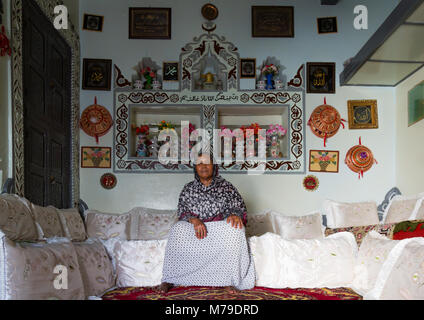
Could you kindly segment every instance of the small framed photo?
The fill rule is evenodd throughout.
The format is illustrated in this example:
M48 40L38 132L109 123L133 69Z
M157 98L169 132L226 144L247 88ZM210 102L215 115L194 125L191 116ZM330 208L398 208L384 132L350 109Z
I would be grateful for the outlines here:
M335 93L335 63L323 62L307 62L307 93L315 93L319 94L326 93Z
M179 79L179 63L177 62L163 62L163 81L178 81Z
M252 37L294 37L294 6L252 6Z
M83 21L83 25L82 29L85 30L91 31L102 32L103 26L104 16L89 14L84 14Z
M309 172L318 172L339 173L339 151L315 150L310 150L309 159Z
M408 127L418 122L424 118L424 80L415 86L410 90L408 92Z
M98 90L111 91L111 70L112 60L108 59L83 59L83 74L82 89L87 90Z
M100 147L82 146L81 149L81 168L111 168L111 147Z
M337 17L325 17L321 18L317 18L318 35L319 34L325 34L332 33L336 33L338 32L337 23Z
M256 59L254 58L243 58L241 59L240 60L240 78L255 78L256 76Z
M129 39L171 39L171 8L129 8Z
M373 129L378 128L378 119L377 100L348 100L348 117L349 129Z

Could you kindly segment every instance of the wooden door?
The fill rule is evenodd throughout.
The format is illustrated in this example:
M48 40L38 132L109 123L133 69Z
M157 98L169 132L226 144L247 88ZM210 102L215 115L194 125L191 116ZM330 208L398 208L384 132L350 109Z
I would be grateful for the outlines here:
M25 197L33 203L43 206L51 205L61 208L72 207L71 200L71 101L71 49L50 22L33 0L25 0L23 4L23 70L24 114L24 155Z

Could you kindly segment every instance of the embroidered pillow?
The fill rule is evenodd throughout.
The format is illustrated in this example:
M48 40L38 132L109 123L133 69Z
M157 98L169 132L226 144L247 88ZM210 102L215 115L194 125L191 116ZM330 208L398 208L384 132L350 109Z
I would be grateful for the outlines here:
M258 214L248 215L247 219L246 232L245 230L246 234L247 237L256 236L260 236L268 232L273 232L273 229L270 212L267 212L262 214Z
M378 224L379 222L377 207L376 202L372 201L368 202L346 203L342 202L338 202L330 200L326 200L324 203L324 211L327 217L327 227L332 228L338 228L356 226L371 225Z
M392 198L390 202L386 208L383 214L383 223L399 222L409 220L413 220L417 218L417 212L420 208L417 206L423 201L419 199L424 198L424 192L419 194L410 196L406 196L398 195Z
M34 216L36 224L38 224L39 228L41 229L39 233L39 238L42 239L54 237L64 237L64 232L62 228L61 224L56 208L52 206L44 207L39 206L31 203L31 210Z
M279 235L285 239L312 239L323 238L322 218L320 213L316 213L302 216L285 216L277 212L271 212L273 232Z
M72 240L77 241L83 241L87 239L87 236L85 228L84 223L77 209L75 208L71 208L69 209L57 209L58 214L66 237Z
M396 240L400 240L409 238L420 237L424 237L424 220L415 220L411 221L405 221L398 223L395 224L393 232L393 239Z
M9 239L17 241L37 241L39 237L35 223L34 218L30 209L30 203L27 199L11 194L0 194L0 229Z
M131 233L131 240L160 240L167 239L169 231L173 224L178 221L177 210L162 210L140 207L136 207L129 211L132 217L131 228L130 235Z
M113 214L105 213L94 210L87 210L84 212L88 238L98 238L104 240L117 237L121 239L128 240L130 239L131 221L131 216L129 213L121 214Z
M342 232L351 232L354 236L359 247L363 240L370 231L375 231L380 234L386 236L391 239L392 238L393 230L396 224L395 222L390 224L382 224L363 226L352 227L338 228L326 228L325 233L325 237L335 233Z

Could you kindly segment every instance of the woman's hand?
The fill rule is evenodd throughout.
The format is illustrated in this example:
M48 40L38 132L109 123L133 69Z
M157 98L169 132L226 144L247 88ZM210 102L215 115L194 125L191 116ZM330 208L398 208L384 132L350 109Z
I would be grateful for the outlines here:
M191 220L190 218L190 223L192 223L194 227L196 237L199 239L201 239L205 238L207 234L207 230L205 225L200 219L196 218L192 218Z
M230 215L227 219L227 223L229 223L231 222L232 227L237 228L243 229L243 223L241 217L240 217L236 215Z

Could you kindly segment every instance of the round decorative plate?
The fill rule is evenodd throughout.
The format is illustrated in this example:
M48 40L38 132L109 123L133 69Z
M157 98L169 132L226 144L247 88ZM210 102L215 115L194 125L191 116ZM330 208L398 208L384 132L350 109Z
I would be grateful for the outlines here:
M95 104L88 106L83 112L80 119L80 125L83 131L90 136L94 136L96 138L96 142L98 142L98 137L105 135L111 127L113 122L111 115L108 110L104 107L100 105L99 106L95 100Z
M318 188L319 184L319 181L317 177L313 175L309 175L304 178L303 183L304 188L308 191L314 191Z
M361 144L354 146L348 150L345 160L345 164L354 172L359 174L359 178L364 175L362 174L369 170L373 165L376 161L371 150Z
M213 20L217 18L218 14L218 10L216 6L212 4L208 3L209 4L206 4L202 7L201 12L203 17L208 20Z
M327 138L331 137L335 135L339 129L341 122L341 117L338 111L333 107L329 105L323 104L314 109L308 122L308 124L311 128L312 132L319 138Z
M117 183L117 179L115 175L111 173L106 173L102 175L100 179L100 183L104 189L111 189L115 187Z

